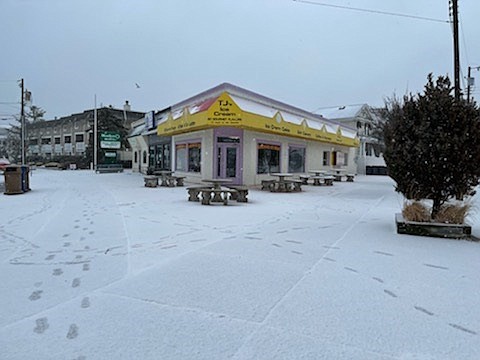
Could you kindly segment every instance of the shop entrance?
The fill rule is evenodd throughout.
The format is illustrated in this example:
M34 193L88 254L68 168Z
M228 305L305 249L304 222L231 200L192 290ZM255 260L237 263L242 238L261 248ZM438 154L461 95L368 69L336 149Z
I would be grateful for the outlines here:
M218 135L216 138L216 157L214 173L216 178L222 178L231 179L233 184L241 184L242 182L241 142L241 138L238 136L224 136Z
M238 148L231 146L219 145L217 149L217 178L230 178L234 179L237 178L237 157Z

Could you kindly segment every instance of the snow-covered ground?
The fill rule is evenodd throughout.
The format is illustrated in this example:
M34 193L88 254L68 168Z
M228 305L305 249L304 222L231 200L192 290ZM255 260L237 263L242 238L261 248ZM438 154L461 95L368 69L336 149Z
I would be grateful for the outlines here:
M394 192L392 181L385 177L358 177L354 183L337 183L332 187L304 186L301 193L274 193L250 190L248 204L204 206L187 201L186 188L144 188L142 175L134 174L94 174L89 171L59 171L38 169L30 176L32 192L13 196L0 195L0 359L365 359L480 359L480 243L399 235L395 232L394 215L401 208L402 198ZM480 235L480 212L470 218L475 235Z

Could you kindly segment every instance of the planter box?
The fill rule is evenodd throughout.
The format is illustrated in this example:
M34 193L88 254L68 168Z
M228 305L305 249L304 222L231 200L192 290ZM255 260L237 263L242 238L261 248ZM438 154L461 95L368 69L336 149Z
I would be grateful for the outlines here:
M460 239L471 239L471 226L460 224L450 224L426 222L418 222L408 221L404 219L402 214L396 213L396 219L397 233L421 236L425 236Z

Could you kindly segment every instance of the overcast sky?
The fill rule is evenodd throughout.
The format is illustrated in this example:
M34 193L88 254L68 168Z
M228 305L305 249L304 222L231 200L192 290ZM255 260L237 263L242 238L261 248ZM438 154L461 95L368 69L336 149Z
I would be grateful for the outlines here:
M422 91L428 73L453 76L453 39L449 16L448 0L318 0L322 3L399 13L444 20L439 22L361 12L302 3L290 0L0 0L0 118L19 112L19 104L2 104L19 100L20 92L15 80L24 78L26 87L32 92L34 104L46 110L46 119L63 116L93 108L95 93L99 104L121 107L127 99L137 111L158 110L224 82L229 82L269 97L311 111L324 107L364 103L380 107L386 97ZM463 76L467 75L468 66L480 66L480 0L459 0L461 60ZM480 71L471 72L480 84Z

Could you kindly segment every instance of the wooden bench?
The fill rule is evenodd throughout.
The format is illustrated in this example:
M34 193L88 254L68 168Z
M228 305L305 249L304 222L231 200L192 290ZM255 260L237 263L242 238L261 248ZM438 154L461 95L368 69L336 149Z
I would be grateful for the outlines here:
M342 181L342 177L345 175L339 174L335 174L333 175L334 177L334 181L340 182Z
M123 168L122 164L97 164L96 167L95 172L98 173L112 173L117 172L115 173L122 172L123 172Z
M208 189L208 187L202 186L195 186L193 187L188 187L187 190L189 197L188 196L188 201L193 201L198 202L199 200L199 196L202 190L207 189Z
M347 178L346 181L349 182L354 182L354 180L355 174L347 174L346 177Z
M234 190L238 191L236 193L232 193L231 196L231 200L235 200L238 202L248 202L247 195L248 197L248 187L241 185L233 185L228 187L233 190Z
M158 185L158 177L154 176L145 176L144 179L145 185L143 186L148 187L157 187Z

